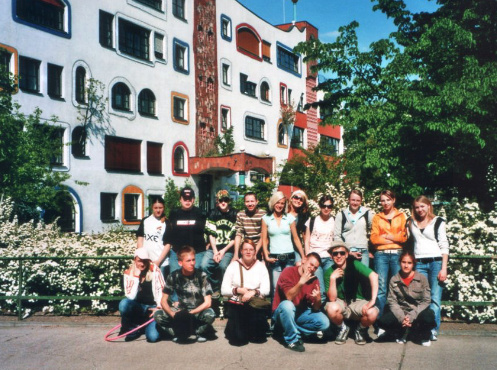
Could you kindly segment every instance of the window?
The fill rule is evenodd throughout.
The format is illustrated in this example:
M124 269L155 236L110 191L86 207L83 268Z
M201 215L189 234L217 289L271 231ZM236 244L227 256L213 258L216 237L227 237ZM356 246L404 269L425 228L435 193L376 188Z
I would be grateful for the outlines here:
M299 112L303 112L304 106L304 94L303 92L300 96L299 102L297 107L297 111Z
M65 13L69 9L63 1L57 0L17 0L12 3L15 3L15 20L21 23L32 25L36 28L40 29L65 37L70 37L69 33L65 25Z
M267 62L270 62L271 60L271 45L269 42L265 41L263 41L262 48L262 52L263 60Z
M0 67L1 71L10 72L10 63L12 54L2 49L0 49Z
M294 54L290 49L286 47L281 44L277 43L277 63L278 67L284 70L293 74L296 74L300 76L299 67L299 63L300 59L298 55Z
M242 53L252 58L257 60L262 61L261 52L261 39L257 33L252 27L247 24L242 24L237 27L237 50Z
M141 141L137 140L111 136L105 136L105 169L109 171L141 172Z
M173 57L174 61L173 65L175 70L182 73L189 74L189 48L187 44L177 39L173 39Z
M19 86L22 90L30 92L40 92L39 79L39 75L40 61L33 59L21 56L19 57L20 71Z
M87 156L86 149L87 136L86 131L82 126L78 126L74 128L72 133L71 144L71 150L74 157L79 158L83 158Z
M126 193L128 194L124 194L124 221L130 222L131 221L135 221L139 220L139 207L140 195L138 194L134 194Z
M164 58L164 35L157 33L155 33L154 38L154 48L155 58L163 60Z
M263 81L260 85L260 96L262 100L266 102L270 102L270 91L269 84L265 81Z
M183 20L185 20L185 0L173 0L172 3L172 11L174 16Z
M162 143L147 142L147 172L150 174L162 174Z
M292 89L288 89L288 103L292 105L293 105L292 102Z
M185 153L184 149L180 146L178 146L174 151L174 172L180 173L184 173L185 171Z
M264 128L265 124L264 120L250 116L246 116L245 121L245 135L246 137L260 140L264 140Z
M57 224L63 232L72 232L76 231L76 217L75 202L73 198L69 192L65 191L58 191L52 201L52 206L47 209L43 216L44 221L47 223L53 223L57 218Z
M288 143L287 138L287 131L285 125L282 123L281 122L278 126L278 145L283 147L287 147Z
M224 40L229 41L233 40L232 39L232 26L231 19L225 15L221 15L221 36Z
M323 135L320 135L320 144L321 148L320 148L322 153L328 155L338 155L339 144L339 140L338 139Z
M304 146L304 129L294 126L293 131L291 143L291 147L294 148L303 148Z
M116 83L112 89L112 108L119 110L130 111L130 91L127 85L123 83Z
M51 64L47 64L48 84L47 89L49 97L56 98L62 98L62 73L63 67Z
M100 10L99 15L99 41L102 47L113 48L113 26L114 16L111 14Z
M136 1L152 8L161 11L162 9L162 0L134 0Z
M76 68L75 85L75 98L77 103L82 104L86 104L86 94L85 90L86 86L86 70L84 67L80 66Z
M117 194L113 193L100 193L100 219L105 222L112 221L116 220L116 202Z
M230 86L231 86L230 66L230 65L222 63L222 81L223 85Z
M257 84L252 82L248 81L248 76L244 74L240 73L240 87L241 93L249 96L256 97L256 90Z
M179 97L174 97L173 100L173 114L175 119L181 121L186 121L185 116L185 105L186 101L183 99Z
M51 151L50 166L64 166L64 140L65 128L59 126L55 126L44 124L38 124L35 128L39 135L45 137L49 138L49 142L50 146L49 150Z
M148 89L143 89L140 93L138 97L138 110L140 114L148 116L156 116L155 107L156 100L155 96L152 91Z
M288 102L287 86L284 84L280 84L280 101L281 105L286 105Z
M119 18L119 50L123 53L127 54L140 59L147 60L149 59L149 41L150 31L125 20Z
M221 106L221 130L224 131L228 129L231 125L231 114L230 109L229 107Z

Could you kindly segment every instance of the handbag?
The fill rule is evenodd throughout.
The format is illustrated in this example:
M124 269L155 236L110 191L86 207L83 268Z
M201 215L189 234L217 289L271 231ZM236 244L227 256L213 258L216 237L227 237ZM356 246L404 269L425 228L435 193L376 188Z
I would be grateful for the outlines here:
M244 303L254 309L263 310L268 310L271 306L271 302L268 300L264 298L258 296L254 296L246 303ZM243 275L242 266L243 265L239 264L240 274L241 287L243 288ZM241 296L240 298L240 303L241 301Z

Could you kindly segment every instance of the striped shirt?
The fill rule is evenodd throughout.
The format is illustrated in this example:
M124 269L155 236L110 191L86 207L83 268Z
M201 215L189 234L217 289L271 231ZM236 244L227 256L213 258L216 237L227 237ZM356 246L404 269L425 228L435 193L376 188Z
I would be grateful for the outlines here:
M235 226L236 232L236 236L240 236L242 239L246 238L251 239L255 244L260 240L261 234L262 217L266 214L266 211L261 209L257 209L252 216L248 215L245 210L238 212Z

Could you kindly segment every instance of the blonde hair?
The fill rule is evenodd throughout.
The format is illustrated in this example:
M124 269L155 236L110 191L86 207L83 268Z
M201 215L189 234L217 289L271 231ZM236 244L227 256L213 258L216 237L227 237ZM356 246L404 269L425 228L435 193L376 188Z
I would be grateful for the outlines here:
M135 260L132 261L134 262L130 265L129 269L130 273L131 276L135 276L135 272L137 272L140 277L144 274L145 274L145 281L151 281L153 278L153 274L152 270L151 261L149 260L142 260L144 261L148 261L148 266L145 270L141 271L136 268ZM144 263L147 264L147 262Z
M269 210L272 214L274 211L274 205L279 201L286 198L283 192L279 191L278 191L272 195L268 203L269 209Z
M412 203L412 214L416 221L421 221L418 215L415 211L415 203L423 203L427 205L428 205L428 211L427 216L429 220L431 220L436 217L435 216L433 211L433 207L432 203L429 198L423 195L421 195L414 199Z
M308 205L309 203L308 198L305 192L301 190L296 190L291 194L290 201L288 201L287 210L287 212L295 212L300 214L300 213L304 214L308 212ZM294 196L301 196L303 200L301 208L298 210L294 209L293 204L291 200Z

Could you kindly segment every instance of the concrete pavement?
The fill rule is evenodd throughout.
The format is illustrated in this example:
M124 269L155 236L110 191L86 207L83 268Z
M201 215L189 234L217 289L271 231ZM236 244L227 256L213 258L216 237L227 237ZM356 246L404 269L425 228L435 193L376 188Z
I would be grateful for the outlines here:
M133 342L105 342L103 336L113 325L68 325L25 323L20 326L8 325L0 325L0 369L24 369L28 368L49 369L141 369L149 368L184 369L326 369L332 368L352 369L495 369L497 362L497 333L489 332L484 336L465 331L459 335L456 331L441 335L439 341L432 343L432 347L423 347L410 342L404 345L393 343L371 343L364 346L355 345L352 338L343 346L338 346L331 342L325 344L305 343L306 351L302 353L292 352L270 338L263 344L250 344L240 348L230 346L224 338L222 325L216 324L219 339L205 343L196 343L185 345L165 341L154 344L147 343L143 337Z

